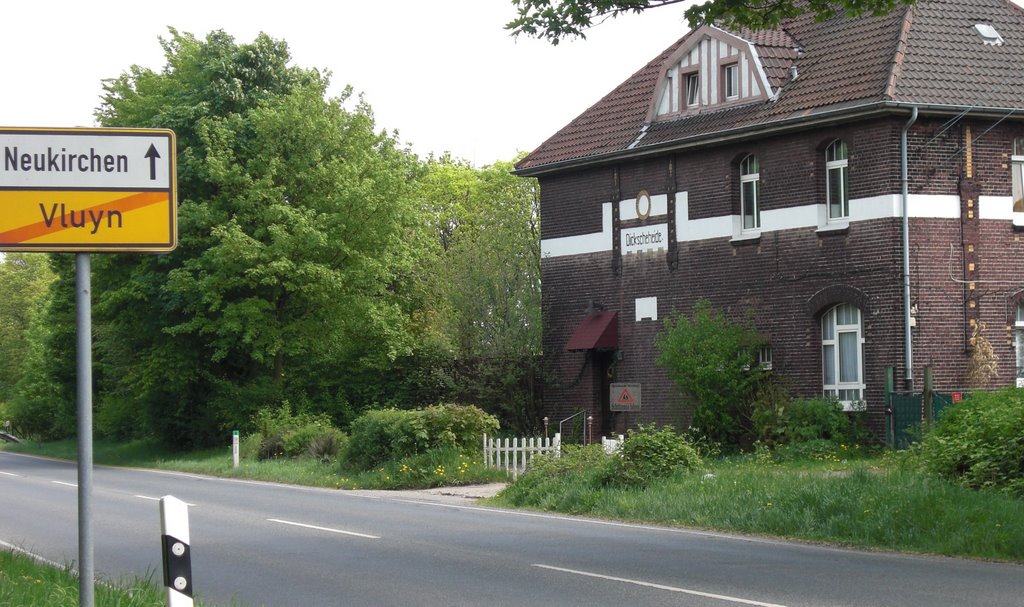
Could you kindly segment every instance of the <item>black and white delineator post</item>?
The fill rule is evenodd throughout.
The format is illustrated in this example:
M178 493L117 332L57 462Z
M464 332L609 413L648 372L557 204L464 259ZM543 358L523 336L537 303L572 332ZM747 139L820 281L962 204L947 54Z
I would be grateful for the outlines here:
M160 503L162 538L163 570L167 607L194 607L193 597L190 542L187 504L181 500L169 495L161 498Z

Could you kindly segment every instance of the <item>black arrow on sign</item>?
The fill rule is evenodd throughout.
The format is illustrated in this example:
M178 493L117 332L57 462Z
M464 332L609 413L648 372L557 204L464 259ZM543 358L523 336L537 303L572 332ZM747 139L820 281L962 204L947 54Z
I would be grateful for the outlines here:
M150 159L150 176L151 180L156 180L156 161L160 156L154 144L151 143L150 147L144 157Z

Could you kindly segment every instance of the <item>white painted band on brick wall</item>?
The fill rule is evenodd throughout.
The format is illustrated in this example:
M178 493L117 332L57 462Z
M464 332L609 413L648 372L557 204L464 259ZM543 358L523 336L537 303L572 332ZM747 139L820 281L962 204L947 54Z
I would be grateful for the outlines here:
M733 238L740 236L738 215L724 215L695 219L689 219L689 203L687 191L676 194L676 237L678 242L689 242L717 238ZM542 240L541 245L543 257L554 257L610 251L612 247L612 203L603 203L602 208L602 232ZM825 229L832 225L826 221L825 204L811 204L779 209L762 211L760 233L810 227ZM850 218L843 220L843 224L886 218L898 218L902 216L901 197L898 193L850 200ZM911 218L959 219L961 200L955 195L910 195L908 213ZM980 196L978 203L978 218L984 220L1010 220L1023 219L1013 212L1011 197L995 196ZM620 219L636 219L635 204L633 200L620 202ZM652 215L663 213L659 205L667 199L664 195L652 196Z
M650 196L650 211L648 215L648 220L656 217L668 214L668 196L665 194ZM620 221L635 220L640 218L637 213L637 208L636 197L619 201L619 213Z
M585 254L612 250L612 202L602 204L602 232L541 240L541 251L542 257L555 257L578 254Z
M1022 213L1014 213L1012 207L1013 201L1011 196L979 196L978 205L978 218L986 219L1013 220Z

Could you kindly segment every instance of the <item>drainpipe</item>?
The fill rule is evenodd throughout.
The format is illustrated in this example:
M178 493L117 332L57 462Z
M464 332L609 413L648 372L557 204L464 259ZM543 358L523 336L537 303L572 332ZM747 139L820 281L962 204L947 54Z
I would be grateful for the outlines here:
M918 118L918 107L913 105L910 119L901 130L901 175L902 197L902 246L903 280L905 355L905 367L904 390L913 391L913 368L912 349L911 320L909 242L909 214L908 210L909 194L908 159L908 131Z

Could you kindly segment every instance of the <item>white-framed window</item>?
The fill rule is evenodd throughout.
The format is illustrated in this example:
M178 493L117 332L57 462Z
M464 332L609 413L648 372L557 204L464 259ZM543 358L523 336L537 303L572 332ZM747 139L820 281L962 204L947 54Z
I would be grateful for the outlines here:
M739 98L739 71L738 64L734 63L723 67L723 81L725 97L728 100L733 100Z
M1012 175L1011 174L1013 203L1012 210L1015 213L1024 213L1024 137L1018 137L1014 139L1013 150L1011 161Z
M685 75L686 96L686 107L695 107L699 104L700 84L699 73L695 72Z
M767 371L773 370L773 353L771 345L766 345L760 348L758 356L758 362L761 369Z
M1015 324L1015 340L1016 362L1016 381L1015 385L1018 387L1024 387L1024 302L1017 304Z
M740 162L740 211L743 230L757 230L761 227L759 207L759 163L757 157L753 155L748 155Z
M851 410L864 396L864 336L861 310L850 304L840 304L828 310L821 318L822 338L823 396L835 398L842 403L845 410Z
M828 215L828 221L850 219L848 184L848 152L846 143L838 138L830 144L826 150L826 188Z

